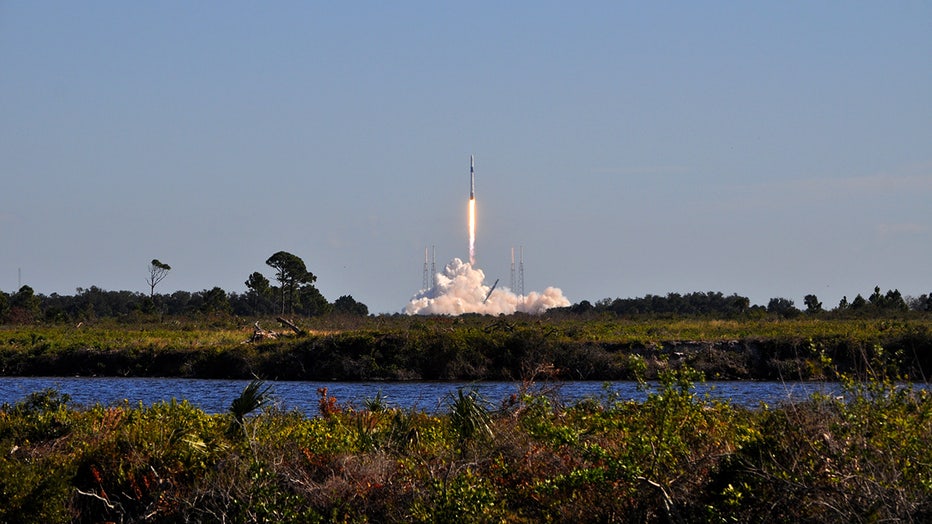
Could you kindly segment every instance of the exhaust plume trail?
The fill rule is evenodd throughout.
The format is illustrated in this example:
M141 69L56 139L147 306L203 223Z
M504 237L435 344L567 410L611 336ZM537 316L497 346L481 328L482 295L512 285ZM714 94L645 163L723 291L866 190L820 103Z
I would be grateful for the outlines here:
M475 265L476 260L475 247L476 228L475 227L475 199L470 199L468 207L469 237L469 264Z
M476 218L475 195L475 184L474 161L473 155L470 155L470 195L468 205L468 223L469 245L469 263L474 266L476 263L475 249L476 235Z

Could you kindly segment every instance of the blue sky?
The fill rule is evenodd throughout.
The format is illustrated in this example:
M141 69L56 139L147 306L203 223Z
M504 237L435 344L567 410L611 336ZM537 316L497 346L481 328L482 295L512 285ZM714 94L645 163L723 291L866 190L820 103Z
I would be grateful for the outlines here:
M159 291L222 288L240 293L253 270L273 274L263 261L280 249L302 256L328 300L349 294L376 312L399 312L421 286L424 247L436 246L438 264L467 256L466 209L470 153L477 157L478 265L489 279L509 283L510 247L524 246L526 290L558 286L571 302L693 291L739 293L762 305L775 296L801 302L811 292L832 308L843 295L869 294L876 285L915 296L932 291L932 4L927 2L843 2L474 2L326 3L308 2L2 2L0 15L0 290L15 292L20 278L39 292L72 294L78 286L146 292L147 262L156 257L174 267Z

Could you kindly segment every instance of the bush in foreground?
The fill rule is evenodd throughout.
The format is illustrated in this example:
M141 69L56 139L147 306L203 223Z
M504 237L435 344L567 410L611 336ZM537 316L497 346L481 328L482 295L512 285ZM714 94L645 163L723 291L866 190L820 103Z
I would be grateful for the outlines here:
M209 415L182 400L152 405L76 406L53 390L38 392L16 404L0 406L0 522L541 522L756 522L925 521L932 517L932 397L926 390L897 387L889 382L849 383L844 398L814 397L802 403L748 410L698 396L692 386L697 374L688 370L665 371L643 402L623 401L608 388L602 396L564 406L557 393L527 388L495 407L468 390L449 398L447 413L437 415L391 407L390 399L379 396L357 411L320 391L321 416L313 417L263 404L255 394L265 392L257 382L225 414Z

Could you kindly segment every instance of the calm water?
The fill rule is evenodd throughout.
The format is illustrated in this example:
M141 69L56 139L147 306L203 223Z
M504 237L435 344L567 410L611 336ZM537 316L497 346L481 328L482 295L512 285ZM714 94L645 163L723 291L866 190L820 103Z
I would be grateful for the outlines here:
M0 377L0 404L17 402L31 393L51 387L71 396L73 403L84 405L121 403L125 400L134 405L139 402L147 405L173 399L186 400L210 413L224 412L250 381L246 380L223 380L144 378L70 378ZM342 382L283 382L269 381L275 401L284 409L297 409L309 415L317 415L318 388L324 387L341 404L349 402L362 409L366 400L380 395L389 406L433 412L446 412L450 396L460 388L475 389L487 399L496 404L520 390L517 382L415 382L397 383L375 382L368 383ZM763 402L772 406L788 400L803 400L816 391L836 395L839 386L829 383L740 382L710 382L697 385L697 392L742 406L757 407ZM537 389L556 389L561 400L570 403L586 397L605 400L609 393L622 400L643 400L646 395L632 382L580 382L537 383Z

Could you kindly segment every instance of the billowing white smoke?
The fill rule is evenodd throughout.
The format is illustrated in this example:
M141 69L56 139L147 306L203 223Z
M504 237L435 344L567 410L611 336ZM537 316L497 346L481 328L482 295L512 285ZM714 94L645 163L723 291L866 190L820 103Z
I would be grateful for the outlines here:
M550 287L546 288L543 293L532 292L523 298L500 286L496 286L489 296L490 286L483 283L485 277L482 270L455 258L445 267L443 272L434 275L434 286L430 289L421 291L413 297L405 308L405 314L440 315L458 315L466 313L475 313L495 315L519 312L539 314L553 307L569 306L571 302L563 296L561 289Z

